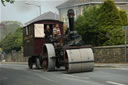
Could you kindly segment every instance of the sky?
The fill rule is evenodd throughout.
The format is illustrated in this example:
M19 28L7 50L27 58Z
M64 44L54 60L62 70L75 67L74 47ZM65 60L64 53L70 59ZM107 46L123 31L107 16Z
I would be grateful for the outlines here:
M27 22L40 15L39 8L35 6L25 4L26 2L32 4L40 5L42 10L41 11L42 14L46 12L51 11L55 13L59 14L57 8L55 7L61 4L66 1L68 0L15 0L15 3L11 4L10 3L6 3L5 2L6 6L3 6L0 2L0 22L3 21L9 21L7 20L11 21L9 20L14 21L18 21L22 23L23 24Z

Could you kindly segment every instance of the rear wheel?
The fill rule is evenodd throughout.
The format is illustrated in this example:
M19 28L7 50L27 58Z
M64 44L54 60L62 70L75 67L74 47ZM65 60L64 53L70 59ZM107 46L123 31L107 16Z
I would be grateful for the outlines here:
M36 57L35 62L36 69L40 69L41 67L40 63L40 59L38 57L37 59Z
M48 58L45 58L43 61L43 65L44 71L48 71Z
M28 61L28 65L29 69L32 69L33 67L33 58L31 57L29 57Z
M69 67L69 62L67 53L65 53L64 61L65 63L65 69L68 73Z
M55 70L55 67L56 59L52 58L55 57L55 50L53 45L51 44L45 44L43 48L43 63L42 64L44 65L42 65L44 69L44 71L51 71Z

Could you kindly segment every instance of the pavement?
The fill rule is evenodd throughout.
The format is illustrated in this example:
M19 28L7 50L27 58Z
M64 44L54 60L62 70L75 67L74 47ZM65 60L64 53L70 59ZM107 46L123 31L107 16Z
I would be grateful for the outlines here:
M113 67L117 68L124 67L128 68L128 63L95 63L95 67Z
M64 70L64 69L57 70L52 72L44 72L42 69L38 70L35 69L33 70L28 69L26 63L15 63L11 62L13 63L0 63L0 85L128 85L128 64L102 64L95 64L96 67L95 68L93 72L87 72L79 73L67 74Z
M128 69L128 63L95 63L95 67L116 67L114 68L127 67ZM29 63L25 62L0 62L0 64L14 64L27 65Z

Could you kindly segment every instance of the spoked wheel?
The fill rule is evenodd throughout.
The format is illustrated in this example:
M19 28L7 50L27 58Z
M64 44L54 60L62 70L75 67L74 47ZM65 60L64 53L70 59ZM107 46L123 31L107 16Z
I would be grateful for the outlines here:
M43 48L43 63L42 64L44 65L42 65L44 69L44 71L51 71L55 70L55 66L56 60L51 57L55 57L55 50L53 45L51 44L45 44Z

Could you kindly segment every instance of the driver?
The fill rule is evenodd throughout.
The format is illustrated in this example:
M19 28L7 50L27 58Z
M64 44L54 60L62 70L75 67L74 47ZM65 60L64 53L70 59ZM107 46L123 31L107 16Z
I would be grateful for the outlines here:
M45 37L48 43L50 41L50 37L52 37L52 31L50 30L50 26L48 24L46 27L45 33Z
M53 29L53 36L57 38L58 37L61 35L59 25L57 23L56 25Z
M57 23L53 29L53 38L54 36L56 40L57 38L58 43L57 44L58 46L62 46L64 44L62 43L63 41L61 38L61 34L60 29L58 24Z

